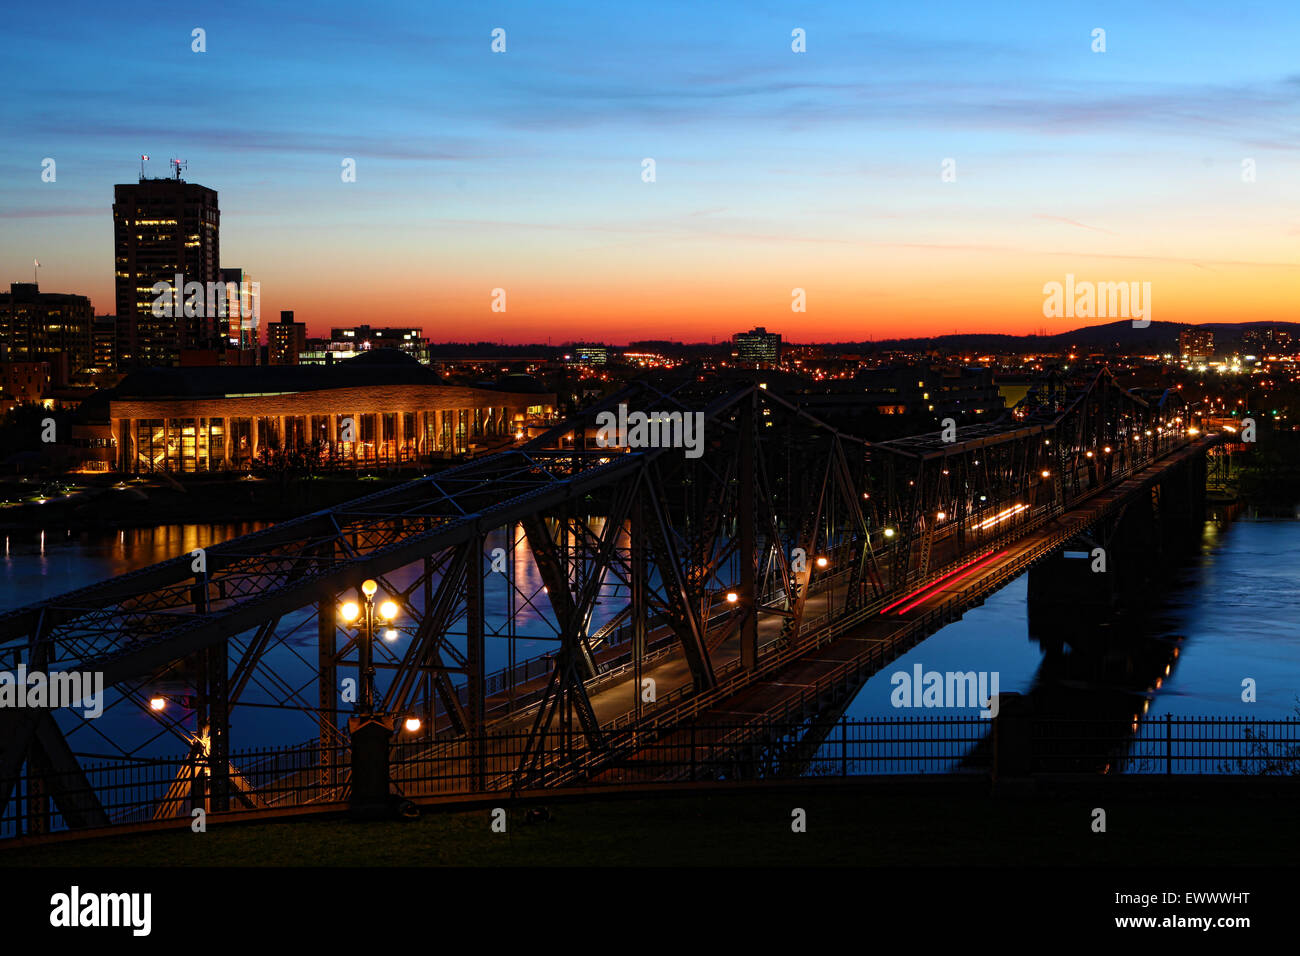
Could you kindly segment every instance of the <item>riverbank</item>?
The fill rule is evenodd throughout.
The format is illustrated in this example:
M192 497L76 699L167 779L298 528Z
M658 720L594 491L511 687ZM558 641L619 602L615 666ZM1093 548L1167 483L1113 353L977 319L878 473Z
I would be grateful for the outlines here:
M178 524L280 521L351 500L410 480L419 474L409 471L284 478L229 475L177 481L169 476L121 480L118 476L76 475L58 478L0 480L0 531L72 529L96 531Z

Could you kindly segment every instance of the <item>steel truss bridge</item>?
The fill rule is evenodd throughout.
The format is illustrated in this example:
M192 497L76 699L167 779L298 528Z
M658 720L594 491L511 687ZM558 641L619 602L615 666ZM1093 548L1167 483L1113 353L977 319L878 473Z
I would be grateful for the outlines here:
M192 553L0 615L0 669L103 674L106 712L91 720L70 709L0 708L0 821L7 835L188 815L192 805L218 811L341 800L348 788L346 722L360 654L359 634L339 620L339 605L371 578L401 609L393 631L373 641L377 712L421 719L419 730L398 730L393 775L403 792L520 790L581 780L645 779L645 748L695 735L694 726L732 725L709 744L717 753L761 739L768 763L800 764L863 680L912 645L1156 484L1217 440L1191 436L1179 393L1137 395L1104 371L1036 393L997 423L879 443L842 433L751 380L641 381L525 445L207 548L200 572ZM613 448L601 442L597 415L619 407L662 416L702 414L704 447L697 458L678 448ZM778 719L804 729L775 736L762 730ZM656 763L653 776L675 776L681 769ZM240 757L241 748L291 747ZM122 798L126 779L143 783Z

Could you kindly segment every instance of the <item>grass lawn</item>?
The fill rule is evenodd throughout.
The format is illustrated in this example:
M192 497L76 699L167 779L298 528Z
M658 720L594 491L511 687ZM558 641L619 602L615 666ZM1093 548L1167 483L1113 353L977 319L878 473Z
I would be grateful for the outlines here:
M0 851L0 866L221 866L225 865L544 866L836 865L1017 864L1192 865L1295 864L1300 843L1292 801L1282 799L1205 797L1090 800L962 793L884 793L851 786L784 791L744 790L629 798L595 797L549 803L551 823L524 825L525 803L509 807L507 833L492 833L490 809L447 811L426 809L418 822L361 823L326 819L270 824L213 826L207 833L171 832ZM1092 809L1100 805L1107 811L1107 833L1092 832ZM791 832L793 808L806 810L807 832Z

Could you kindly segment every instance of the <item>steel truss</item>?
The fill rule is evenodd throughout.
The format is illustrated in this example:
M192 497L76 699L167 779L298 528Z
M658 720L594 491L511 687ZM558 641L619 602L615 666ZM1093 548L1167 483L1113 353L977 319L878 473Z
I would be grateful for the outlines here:
M200 572L191 553L0 616L0 661L34 670L98 672L112 692L112 733L69 712L0 710L0 813L19 790L29 798L29 827L44 825L52 802L69 826L93 825L108 819L79 763L79 754L148 754L173 737L184 743L194 801L212 809L258 805L229 760L233 728L250 731L266 707L298 717L299 740L311 734L324 749L345 743L340 685L357 665L358 637L339 625L337 603L370 577L402 610L402 642L375 641L379 710L420 717L430 755L460 737L480 741L471 757L478 786L522 786L575 754L601 751L611 725L634 726L656 696L643 685L647 659L681 661L686 679L673 693L682 697L714 687L721 664L753 670L761 656L760 630L782 646L798 641L819 576L840 581L838 612L878 600L1047 509L1064 510L1077 497L1165 451L1184 434L1177 395L1146 398L1122 389L1105 370L1072 391L1054 387L1052 405L1020 410L997 425L961 429L954 442L932 435L875 444L833 429L752 381L641 381L523 446L207 548ZM703 452L695 458L680 447L624 447L608 441L599 417L621 406L631 413L703 416ZM524 753L504 772L483 739L496 729L529 734ZM156 687L180 684L194 703L180 719L149 708ZM516 657L520 642L552 648L541 660ZM507 667L489 674L490 651L506 644ZM620 698L609 689L630 676L630 692ZM340 794L347 782L323 767Z

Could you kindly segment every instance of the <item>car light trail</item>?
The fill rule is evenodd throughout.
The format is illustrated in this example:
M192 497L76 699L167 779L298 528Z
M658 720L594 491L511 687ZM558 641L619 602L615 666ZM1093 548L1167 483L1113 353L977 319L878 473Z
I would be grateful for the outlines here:
M974 529L983 529L1014 516L1029 508L1029 504L1018 504L1005 509L992 517L974 525Z
M949 578L992 554L990 551L954 569L936 580L929 582L917 589L905 595L896 601L881 609L880 614L884 614L893 608L915 596L945 581Z
M996 560L1009 552L1007 549L983 560L959 576L947 582L938 582L943 586L951 585L975 573L985 565ZM901 615L909 611L930 598L943 587L934 587L931 591L905 607L896 612Z

